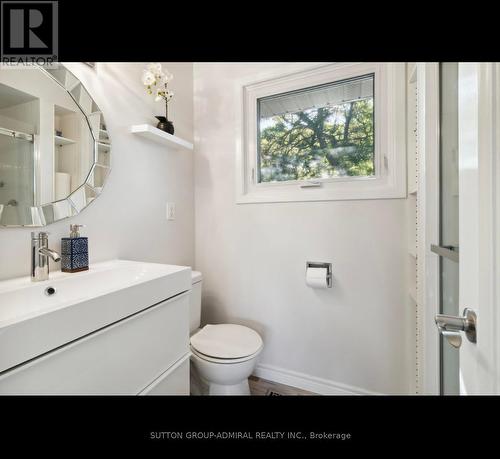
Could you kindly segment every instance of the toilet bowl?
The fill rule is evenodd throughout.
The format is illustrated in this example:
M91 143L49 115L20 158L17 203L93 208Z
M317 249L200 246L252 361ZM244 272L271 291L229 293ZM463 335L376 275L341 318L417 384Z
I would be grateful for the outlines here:
M192 354L191 359L193 370L197 372L199 382L193 377L193 384L199 384L198 393L212 395L250 395L248 380L256 365L259 356L263 348L262 338L253 330L244 326L232 324L219 324L217 325L207 325L192 336L190 341Z
M234 324L209 324L199 329L201 313L201 272L192 271L193 289L191 295L191 336L190 340L191 356L191 394L196 395L250 395L248 380L256 365L263 348L263 341L257 332L246 326Z

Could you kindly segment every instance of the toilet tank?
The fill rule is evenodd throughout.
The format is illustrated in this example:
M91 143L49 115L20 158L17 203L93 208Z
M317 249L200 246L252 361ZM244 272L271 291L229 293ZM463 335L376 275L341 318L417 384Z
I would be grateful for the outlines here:
M200 326L201 320L201 300L202 280L202 276L201 272L196 271L192 271L192 289L190 295L190 333L192 333Z

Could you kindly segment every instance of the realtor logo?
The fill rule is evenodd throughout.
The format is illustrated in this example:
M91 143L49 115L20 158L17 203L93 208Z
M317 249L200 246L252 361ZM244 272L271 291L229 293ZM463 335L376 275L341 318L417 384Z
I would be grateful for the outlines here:
M7 65L28 64L49 65L57 61L58 49L58 1L36 1L32 2L14 1L1 1L1 63Z

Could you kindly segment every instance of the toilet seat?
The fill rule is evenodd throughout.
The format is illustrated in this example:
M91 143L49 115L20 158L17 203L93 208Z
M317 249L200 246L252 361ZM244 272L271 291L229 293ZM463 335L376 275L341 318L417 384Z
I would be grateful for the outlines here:
M245 357L239 358L224 359L211 357L204 354L198 351L191 345L190 347L192 354L205 361L214 363L219 364L236 364L248 361L253 359L259 355L263 347L261 347L258 351L251 355Z
M216 325L207 325L191 337L190 342L192 351L199 357L205 360L220 363L236 363L245 361L255 357L261 350L263 346L262 340L259 334L250 328L241 325L231 324L220 324Z

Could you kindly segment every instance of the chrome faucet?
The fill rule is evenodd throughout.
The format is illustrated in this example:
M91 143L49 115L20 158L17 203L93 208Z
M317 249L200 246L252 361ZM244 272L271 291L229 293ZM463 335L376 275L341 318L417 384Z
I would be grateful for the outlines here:
M55 262L60 261L61 257L57 252L48 248L48 232L40 232L37 234L33 231L31 234L31 280L34 282L48 280L49 276L49 257Z

